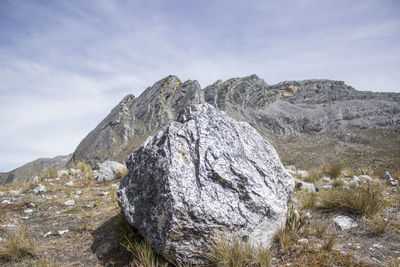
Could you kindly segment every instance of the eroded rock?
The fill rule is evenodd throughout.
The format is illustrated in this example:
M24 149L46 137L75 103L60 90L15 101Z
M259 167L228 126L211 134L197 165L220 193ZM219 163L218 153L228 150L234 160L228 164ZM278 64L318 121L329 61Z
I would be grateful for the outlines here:
M99 165L99 174L97 178L97 182L109 181L120 178L123 178L124 174L126 173L127 169L124 165L114 161L106 161L100 164Z
M171 262L175 260L193 264L204 263L204 259L200 257L215 236L221 232L241 238L254 244L269 245L276 230L283 225L286 219L287 206L294 187L293 178L285 171L275 150L270 143L262 138L248 123L237 122L208 104L203 104L185 108L176 121L172 122L165 131L147 139L140 148L131 154L127 161L128 173L122 181L118 193L118 200L127 220L147 239L155 250Z

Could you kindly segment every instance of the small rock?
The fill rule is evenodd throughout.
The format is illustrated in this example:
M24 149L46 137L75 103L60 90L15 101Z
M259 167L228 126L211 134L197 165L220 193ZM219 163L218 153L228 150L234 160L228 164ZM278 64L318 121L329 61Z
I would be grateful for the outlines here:
M97 178L97 182L110 181L116 179L121 179L123 175L127 172L127 170L126 166L117 162L113 161L106 161L100 164L99 165L99 174Z
M66 170L58 170L57 172L57 176L60 177L66 176L70 173Z
M349 180L351 181L347 182L346 181L342 179L342 180L346 185L353 186L358 186L359 184L359 182L361 182L360 178L356 176L354 176Z
M69 174L73 175L77 175L81 174L81 170L79 169L73 169L73 168L69 170Z
M303 178L308 177L308 175L309 175L307 171L303 170L297 170L296 172L296 176Z
M66 186L73 186L73 181L70 181L64 184Z
M388 171L385 171L380 177L380 179L387 180L391 180L389 181L393 180L393 178Z
M361 179L361 180L365 180L372 181L372 178L368 175L361 175L357 177Z
M356 247L354 248L361 249L361 247L359 243L358 243L354 246Z
M5 242L6 239L0 237L0 242Z
M355 227L359 226L358 225L353 219L347 216L339 215L341 216L337 216L334 220L335 224L339 226L339 227L342 231Z
M75 205L75 201L73 200L68 200L64 202L64 205L71 206Z
M86 204L85 207L90 208L94 208L94 205L92 204Z
M48 236L52 235L52 232L50 231L46 233L42 236L45 238Z
M303 239L300 239L296 242L303 244L308 244L309 242L309 240L305 238L301 238Z
M392 180L391 182L390 180L390 185L394 186L398 186L399 185L399 181L397 180Z
M117 183L115 183L110 186L115 189L119 189L119 184Z
M0 197L4 195L4 194L5 193L0 191Z
M58 233L60 236L64 234L69 232L69 230L67 229L65 230L59 230Z
M23 192L19 190L9 190L9 194L15 195L20 194Z
M29 204L28 202L28 207L32 208L36 207L35 203L30 202Z
M376 243L371 246L374 248L380 249L383 248L383 244L382 246L380 243Z
M39 177L37 176L35 176L33 180L34 184L35 183L39 181Z
M333 181L328 177L324 176L323 178L322 176L322 180L327 183L331 183Z
M316 190L314 184L312 183L305 182L297 178L294 178L295 182L300 184L300 189L302 190L306 190L310 192L316 192Z
M112 251L113 249L119 247L113 242L107 242L102 244L97 248L95 253L98 258L102 258L104 257Z
M12 203L8 200L3 200L2 199L1 204L10 204Z
M286 170L295 172L296 171L296 167L294 165L290 165L285 167Z
M105 196L109 194L111 192L107 191L102 191L100 194L100 195Z
M32 190L32 191L34 194L43 193L47 191L45 186L41 184L38 184L37 187Z
M78 190L76 191L75 192L76 195L81 195L82 193L82 191L80 190Z
M24 209L24 213L31 213L34 211L31 209Z

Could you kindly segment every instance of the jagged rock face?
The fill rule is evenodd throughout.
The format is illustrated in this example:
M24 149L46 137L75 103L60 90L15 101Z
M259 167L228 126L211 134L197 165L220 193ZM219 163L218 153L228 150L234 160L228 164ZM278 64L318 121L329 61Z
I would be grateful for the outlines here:
M13 182L27 182L32 181L35 176L49 168L60 168L65 167L72 156L72 154L68 155L51 158L40 158L24 165L10 172L6 173L0 175L0 185Z
M167 126L171 121L175 119L184 106L201 102L202 92L200 87L197 81L187 81L183 83L175 76L168 76L146 89L137 99L132 95L126 96L96 128L87 135L81 142L73 154L73 161L82 161L93 164L107 160L114 160L121 161L125 160L125 153L129 153L136 148L150 135Z
M277 135L295 135L330 131L335 130L359 129L389 127L400 127L400 95L393 93L377 93L357 91L340 81L320 80L309 80L297 82L285 82L270 86L253 74L248 77L231 79L225 82L219 81L204 89L205 101L215 106L219 109L224 110L230 115L238 119L247 121L260 131Z
M128 173L121 183L118 193L118 201L127 219L151 244L155 250L171 261L175 260L194 264L203 263L204 259L198 257L209 245L213 236L221 232L241 238L255 244L269 245L274 232L285 223L287 206L294 186L293 178L285 171L275 150L269 142L264 139L248 123L235 121L222 112L207 104L186 107L176 121L172 122L165 131L147 139L138 150L132 153L127 160Z

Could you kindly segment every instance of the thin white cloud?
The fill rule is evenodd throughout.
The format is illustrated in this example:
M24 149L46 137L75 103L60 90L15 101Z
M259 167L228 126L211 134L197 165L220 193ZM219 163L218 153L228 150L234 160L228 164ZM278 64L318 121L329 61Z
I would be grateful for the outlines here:
M5 0L0 3L0 25L3 31L0 40L0 123L3 127L0 133L0 171L7 171L37 157L71 153L82 138L99 123L124 95L132 93L137 96L147 87L169 74L176 74L182 79L196 79L204 87L219 79L256 74L270 84L286 80L314 78L340 79L360 90L400 91L400 76L396 73L400 66L400 17L398 1L322 1L312 0L290 1L154 1L64 1L60 2L12 1Z

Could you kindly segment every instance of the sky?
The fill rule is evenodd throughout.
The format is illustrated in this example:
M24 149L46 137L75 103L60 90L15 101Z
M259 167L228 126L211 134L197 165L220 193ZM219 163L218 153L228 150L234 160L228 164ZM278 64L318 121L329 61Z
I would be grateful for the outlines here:
M341 80L359 90L400 92L400 1L396 0L282 0L278 1L208 0L162 0L156 1L146 0L0 0L0 172L9 171L39 157L50 157L72 153L81 140L98 124L125 95L132 93L137 96L149 86L168 75L173 74L184 80L198 80L203 88L217 80L256 74L270 85L286 80L323 79Z

